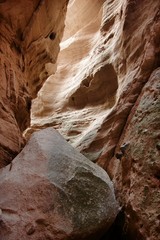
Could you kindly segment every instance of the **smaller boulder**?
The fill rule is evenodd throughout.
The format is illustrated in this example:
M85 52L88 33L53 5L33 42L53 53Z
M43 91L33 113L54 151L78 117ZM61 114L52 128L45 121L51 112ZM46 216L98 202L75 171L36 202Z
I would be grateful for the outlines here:
M110 226L113 222L118 212L118 206L115 197L112 183L107 174L103 169L91 162L76 150L68 143L64 139L57 131L51 128L49 128L34 133L25 147L17 157L13 160L12 164L0 170L0 234L0 239L7 240L25 240L29 239L33 240L48 239L56 240L87 239L98 239Z

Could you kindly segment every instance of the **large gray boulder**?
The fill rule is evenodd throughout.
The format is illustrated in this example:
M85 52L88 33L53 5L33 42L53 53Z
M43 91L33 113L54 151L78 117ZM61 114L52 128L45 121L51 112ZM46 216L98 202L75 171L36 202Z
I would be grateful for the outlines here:
M57 131L51 128L34 133L28 143L18 156L13 160L12 164L0 170L0 239L5 240L25 240L29 239L34 240L43 240L48 239L52 240L91 239L98 239L110 226L113 222L118 212L118 206L115 197L112 183L104 170L90 161L77 151L68 143L63 138Z

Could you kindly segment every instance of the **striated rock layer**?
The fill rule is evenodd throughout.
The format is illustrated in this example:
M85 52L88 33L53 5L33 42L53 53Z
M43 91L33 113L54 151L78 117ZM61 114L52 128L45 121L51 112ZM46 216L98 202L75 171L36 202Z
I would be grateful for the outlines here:
M126 218L124 229L129 239L144 239L157 240L159 233L159 204L158 200L159 194L159 164L156 159L159 159L159 122L158 113L159 109L157 92L159 88L159 73L153 71L160 66L160 0L151 1L147 0L140 1L136 0L79 1L75 0L69 2L66 23L66 27L57 64L58 65L56 73L48 78L44 86L38 94L38 98L33 102L32 115L32 126L28 133L47 126L53 126L60 131L66 139L92 161L96 162L109 172L116 185L117 196L124 207Z
M28 239L37 240L44 239L61 240L92 239L98 240L103 233L108 229L113 222L118 212L118 205L115 199L113 185L107 174L104 170L87 159L62 138L59 133L51 128L48 128L33 134L31 138L25 147L21 152L13 161L11 165L0 170L0 239L7 240L14 240Z
M148 0L140 1L97 1L92 1L70 1L66 22L66 27L57 64L58 66L56 73L48 78L44 86L38 94L38 98L33 102L32 119L32 129L41 128L51 125L58 129L63 135L67 139L84 154L93 161L98 160L99 164L107 168L109 162L114 153L116 145L118 142L129 114L144 85L152 72L159 64L159 54L160 50L159 43L159 10L160 4L158 0L152 3Z
M24 144L22 133L29 125L31 102L47 77L49 77L33 103L32 112L32 125L26 135L35 130L52 126L60 131L65 138L75 147L91 160L99 164L107 171L114 182L117 196L121 204L124 218L124 225L121 230L127 239L140 239L157 240L159 236L160 209L159 196L160 173L159 158L159 137L160 131L159 110L160 54L160 1L139 0L70 0L66 20L66 26L59 56L57 62L56 61L59 50L59 43L63 33L66 8L68 1L48 0L36 0L32 1L12 0L8 1L2 0L0 4L0 68L1 72L0 91L0 167L7 165L20 150ZM14 210L6 213L6 219L11 212L13 222L17 220ZM33 226L26 226L29 235L34 232ZM6 169L12 170L12 164L3 170L7 177ZM3 213L0 209L0 217Z
M20 0L12 0L8 1L0 1L0 73L0 154L0 167L7 165L20 150L24 144L24 140L21 133L29 126L30 120L30 116L31 98L35 97L37 92L50 73L50 68L52 65L52 74L59 50L59 43L61 39L64 27L64 21L66 10L66 6L68 1L64 0L60 1L56 0L36 0L32 1L28 0L24 1Z

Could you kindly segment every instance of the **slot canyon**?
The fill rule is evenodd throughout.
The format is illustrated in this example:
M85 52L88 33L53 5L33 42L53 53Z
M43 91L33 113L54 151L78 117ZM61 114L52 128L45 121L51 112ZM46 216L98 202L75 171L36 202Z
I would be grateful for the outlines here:
M156 240L160 239L160 0L138 0L0 0L0 240Z

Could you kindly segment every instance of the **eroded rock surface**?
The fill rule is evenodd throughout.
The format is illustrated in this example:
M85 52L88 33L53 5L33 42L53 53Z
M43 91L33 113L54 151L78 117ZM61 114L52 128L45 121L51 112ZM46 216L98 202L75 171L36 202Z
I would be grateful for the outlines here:
M127 234L129 239L149 239L156 240L159 235L159 217L158 213L159 205L158 199L159 169L154 176L152 164L158 169L157 160L159 156L158 147L149 132L157 134L159 127L158 111L158 106L153 110L152 106L156 106L153 95L157 96L157 90L152 89L150 93L147 87L151 88L154 81L159 82L158 77L150 77L154 70L160 66L160 1L139 0L129 0L121 1L117 0L97 1L76 1L70 1L66 23L66 30L59 55L57 73L49 77L33 104L32 123L31 132L47 126L53 126L58 129L66 139L92 161L96 162L105 168L116 183L117 192L127 217L123 230ZM143 133L141 122L147 132ZM126 148L128 152L127 156L123 156ZM136 113L136 108L140 109L141 113ZM143 115L145 120L140 121ZM151 181L155 182L153 188ZM158 129L153 129L154 124ZM152 196L149 198L149 191Z
M66 26L59 56L55 65L58 52L58 45L62 35L67 1L31 1L27 1L0 1L0 25L1 29L0 42L0 66L1 70L0 121L0 142L1 166L7 165L20 150L24 144L21 132L29 125L30 102L48 76L46 83L39 93L38 98L34 101L32 111L32 125L27 134L41 128L52 126L58 129L67 140L91 160L103 166L115 183L117 195L124 210L125 220L121 231L126 235L127 239L143 239L156 240L159 236L159 171L159 120L158 116L159 112L158 92L160 57L160 0L151 1L147 0L140 1L136 0L80 0L70 0L68 7L68 12L66 20ZM26 231L31 237L35 230L35 224L26 226ZM12 210L12 219L17 219ZM0 216L4 214L0 210Z
M107 174L104 170L87 159L64 140L60 134L55 130L49 128L33 134L33 135L21 153L13 160L12 164L0 170L0 239L6 240L35 239L52 239L56 240L63 239L99 239L102 234L108 229L113 222L118 212L118 205L115 199L113 186Z
M112 1L81 1L70 1L66 21L66 28L61 46L61 50L58 59L58 65L57 72L49 77L33 104L32 117L32 130L42 128L46 126L53 126L59 130L65 138L69 140L71 144L77 148L91 160L96 161L102 166L107 169L110 160L114 154L115 148L118 142L126 122L127 118L145 83L154 69L159 65L159 55L160 51L159 42L160 37L159 11L160 4L158 0L152 2L148 0L140 1L120 1L116 0Z
M143 89L134 107L131 112L125 128L116 150L118 152L123 152L119 166L118 172L115 177L116 189L118 188L119 198L125 207L127 227L129 231L128 236L129 239L147 239L154 240L159 239L160 233L159 231L160 227L160 68L153 72L149 80ZM115 159L112 159L113 162L119 160Z
M66 10L66 6L68 1L64 0L60 1L56 0L42 1L36 0L32 1L28 0L24 1L20 0L13 0L9 1L0 1L0 73L0 167L7 165L20 150L24 145L24 140L21 133L30 125L30 118L31 98L35 97L37 92L50 73L50 66L52 66L52 74L57 57L59 50L59 43L61 39L64 27L64 21Z

